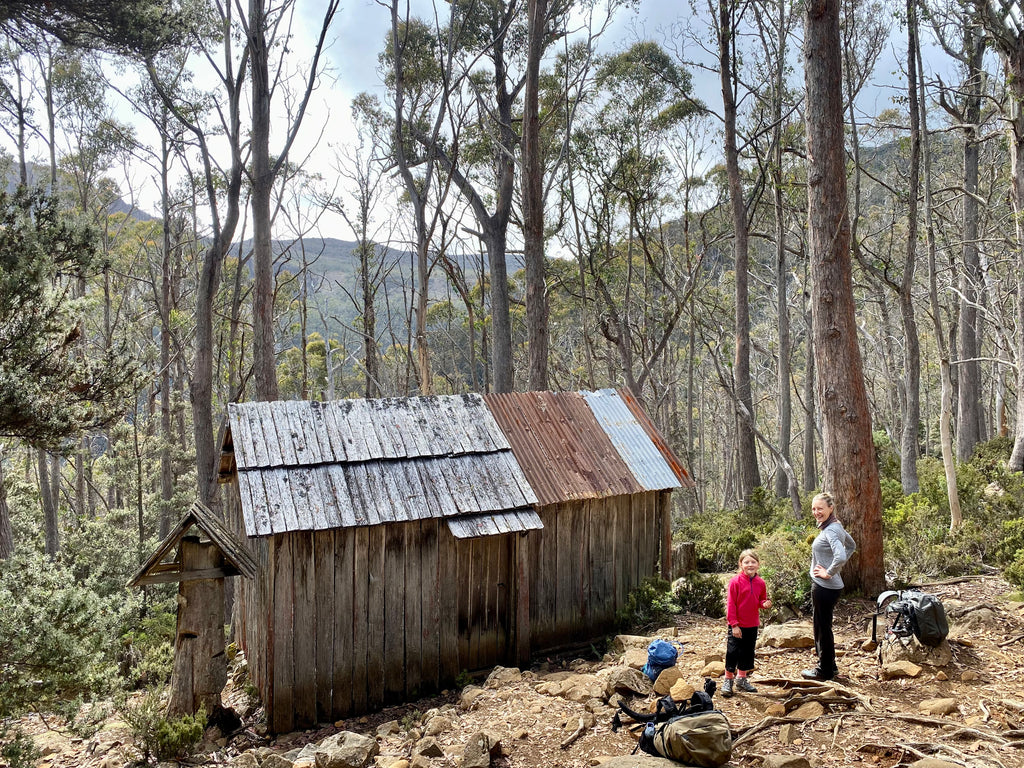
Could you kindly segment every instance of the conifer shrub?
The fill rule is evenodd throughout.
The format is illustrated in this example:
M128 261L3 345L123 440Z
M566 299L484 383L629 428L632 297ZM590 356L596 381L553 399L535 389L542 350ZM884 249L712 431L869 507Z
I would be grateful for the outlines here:
M0 722L0 764L12 768L34 768L42 756L42 752L35 744L31 736L18 726L11 728Z
M1024 590L1024 549L1020 549L1016 554L1015 559L1004 569L1004 578L1013 586L1020 590Z
M116 708L132 734L133 742L142 755L144 761L148 762L154 759L161 761L185 759L191 755L201 740L206 726L207 714L202 710L196 714L175 718L166 716L160 688L151 688L138 697L119 696L116 702Z
M682 611L699 614L713 618L722 618L725 614L725 587L719 575L715 574L704 574L694 571L687 574L677 582L674 594L674 600Z

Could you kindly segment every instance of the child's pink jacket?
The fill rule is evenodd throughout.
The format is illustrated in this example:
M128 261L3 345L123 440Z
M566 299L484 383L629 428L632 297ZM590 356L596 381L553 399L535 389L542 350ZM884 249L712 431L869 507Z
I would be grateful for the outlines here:
M758 575L749 578L741 572L736 574L730 581L727 588L727 619L729 626L738 626L742 628L756 627L760 625L759 611L767 599L767 589L764 580Z

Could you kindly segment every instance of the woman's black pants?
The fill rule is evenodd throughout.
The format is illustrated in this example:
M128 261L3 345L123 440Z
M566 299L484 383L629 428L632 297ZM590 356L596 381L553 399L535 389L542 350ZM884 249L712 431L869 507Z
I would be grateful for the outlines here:
M833 618L834 610L843 589L829 589L813 583L811 593L813 612L813 631L816 651L818 658L818 668L823 672L833 674L837 671L833 627Z

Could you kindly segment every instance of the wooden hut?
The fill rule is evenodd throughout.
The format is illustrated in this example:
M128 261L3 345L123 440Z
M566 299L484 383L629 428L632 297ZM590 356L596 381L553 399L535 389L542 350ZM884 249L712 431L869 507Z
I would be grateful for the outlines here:
M474 395L320 402L261 402L230 405L220 473L228 484L227 520L247 538L257 564L257 578L238 582L234 616L236 636L244 649L272 731L282 732L369 711L442 688L462 671L527 662L531 653L594 637L611 626L629 591L658 569L668 522L669 491L690 481L647 419L626 393L607 390L597 393Z

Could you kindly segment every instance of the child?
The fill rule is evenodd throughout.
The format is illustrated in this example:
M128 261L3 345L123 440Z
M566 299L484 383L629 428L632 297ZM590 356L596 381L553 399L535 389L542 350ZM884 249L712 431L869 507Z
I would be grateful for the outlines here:
M766 582L758 575L760 564L758 555L753 549L746 549L740 555L738 573L730 580L727 590L727 619L729 626L725 663L725 679L722 689L723 698L733 696L735 677L735 690L745 692L757 692L747 677L754 667L755 647L760 623L759 610L771 608L772 603L767 598Z

